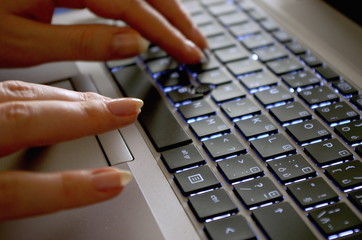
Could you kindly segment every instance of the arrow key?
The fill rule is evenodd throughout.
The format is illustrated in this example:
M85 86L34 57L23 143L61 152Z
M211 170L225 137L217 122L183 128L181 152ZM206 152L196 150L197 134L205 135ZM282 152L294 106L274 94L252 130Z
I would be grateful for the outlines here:
M205 231L210 239L220 239L224 240L239 239L257 239L254 233L249 226L246 220L243 216L239 215L235 215L230 217L215 221L209 222L205 224Z

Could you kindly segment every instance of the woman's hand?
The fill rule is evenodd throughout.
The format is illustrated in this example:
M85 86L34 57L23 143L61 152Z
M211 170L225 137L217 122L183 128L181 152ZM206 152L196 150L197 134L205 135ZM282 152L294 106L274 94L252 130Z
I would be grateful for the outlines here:
M93 93L81 93L48 86L16 81L0 82L0 157L14 152L23 148L53 144L59 142L96 134L129 125L135 121L143 104L142 100L131 98L112 99ZM96 169L50 173L35 173L15 171L0 172L0 221L10 219L48 213L64 209L86 205L114 197L122 191L124 185L128 183L131 177L130 173L111 168Z
M203 55L200 49L205 48L207 44L205 39L190 19L177 0L51 0L1 0L0 5L0 67L14 67L29 66L47 62L63 60L105 60L125 58L139 54L147 48L144 38L166 50L170 55L180 62L191 63L199 62ZM72 25L62 26L50 24L55 7L80 8L88 8L96 14L104 18L119 19L125 21L131 28L125 28L97 24L89 25Z

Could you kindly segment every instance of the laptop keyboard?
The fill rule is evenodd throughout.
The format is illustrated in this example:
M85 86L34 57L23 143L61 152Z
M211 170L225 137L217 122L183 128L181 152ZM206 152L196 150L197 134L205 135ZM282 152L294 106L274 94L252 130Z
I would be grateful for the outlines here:
M264 12L251 1L204 0L186 2L185 7L208 40L210 48L205 51L208 60L200 64L192 65L178 64L157 46L152 45L149 51L136 58L110 62L106 64L120 88L126 96L142 98L145 104L138 119L159 157L159 164L202 238L221 239L361 239L362 179L362 123L361 119L362 97L359 89L283 29Z

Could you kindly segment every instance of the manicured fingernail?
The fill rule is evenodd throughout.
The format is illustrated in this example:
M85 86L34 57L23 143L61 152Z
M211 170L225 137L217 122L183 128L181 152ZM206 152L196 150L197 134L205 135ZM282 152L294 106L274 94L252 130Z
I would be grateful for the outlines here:
M189 49L197 56L198 60L206 59L205 55L203 53L192 41L188 40L185 41L185 42Z
M123 58L128 57L139 55L141 53L147 50L149 45L149 42L143 38L138 34L130 32L131 33L121 33L114 36L112 42L112 48L113 52Z
M141 108L143 105L143 101L139 99L135 98L121 98L119 99L115 99L110 101L106 103L109 110L113 115L120 116L127 116L132 114L139 113Z
M93 172L92 179L95 188L99 191L106 191L126 186L131 180L132 176L130 172L125 170L119 170L114 168L110 168L106 170L97 171Z

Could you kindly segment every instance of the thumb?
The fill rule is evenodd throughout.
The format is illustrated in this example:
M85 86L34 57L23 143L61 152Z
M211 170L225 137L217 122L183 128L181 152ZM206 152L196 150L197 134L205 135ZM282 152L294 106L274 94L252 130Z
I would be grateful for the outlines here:
M0 67L25 67L47 62L69 60L95 60L102 61L106 60L128 58L139 54L148 49L148 43L139 33L132 29L126 27L122 28L118 27L98 24L66 25L52 25L33 21L15 16L8 16L6 19L6 24L0 24L0 31L5 33L8 37L0 39L0 43L2 47L0 50ZM20 32L18 26L23 26Z
M0 222L6 220L31 216L39 215L82 206L102 201L113 197L119 194L123 188L131 179L131 175L128 171L120 170L113 168L102 168L102 169L67 171L54 173L35 173L18 171L0 172Z

